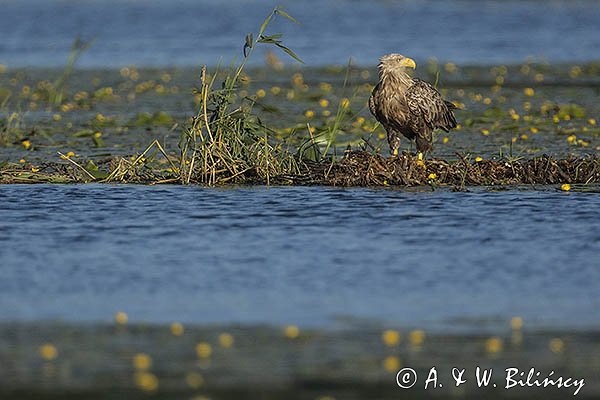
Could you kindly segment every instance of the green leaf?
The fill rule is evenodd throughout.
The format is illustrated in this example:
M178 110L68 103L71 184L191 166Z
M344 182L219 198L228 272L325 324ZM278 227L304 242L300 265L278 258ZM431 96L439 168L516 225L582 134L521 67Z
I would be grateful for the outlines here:
M264 31L269 23L273 16L275 11L273 11L265 20L261 26L259 32L259 36L261 36Z
M93 136L94 132L94 131L89 129L86 129L75 132L73 135L75 137L89 137Z
M297 24L300 25L298 21L290 15L284 11L278 8L274 11L277 13L288 19Z
M281 37L281 35L275 35L269 36L261 35L259 40L257 41L260 43L266 43L273 44L282 43L282 41L281 40L277 40L278 37Z
M305 63L293 52L293 51L286 47L278 43L275 43L276 47L277 46L293 58L303 64Z
M275 35L264 36L266 37L274 39L279 39L284 35L282 34L273 34Z
M105 179L110 175L108 172L99 170L93 170L91 171L87 171L96 179Z
M85 168L88 172L94 171L98 171L98 167L96 166L92 160L89 160Z

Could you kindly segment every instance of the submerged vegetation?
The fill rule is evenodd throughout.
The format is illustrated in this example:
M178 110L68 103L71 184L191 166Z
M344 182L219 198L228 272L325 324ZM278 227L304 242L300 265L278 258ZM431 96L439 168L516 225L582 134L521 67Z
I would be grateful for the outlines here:
M0 68L0 147L5 155L0 161L0 183L41 182L106 182L208 184L317 184L352 186L419 185L464 187L470 185L600 183L600 167L597 118L600 108L595 100L600 86L600 64L553 66L528 62L520 66L462 67L433 60L417 69L428 81L437 83L446 97L455 101L463 110L458 113L459 130L435 138L433 158L419 161L407 146L399 157L385 158L382 149L386 149L384 130L369 116L365 103L376 79L376 71L352 66L321 69L282 68L283 62L270 50L266 55L267 68L247 70L248 61L258 47L270 46L300 62L298 55L284 45L280 34L267 34L277 16L296 23L292 16L277 8L272 11L256 33L246 36L241 63L193 73L200 80L191 100L183 88L188 84L177 70L141 71L132 67L123 67L116 82L109 71L91 72L91 86L76 81L78 74L72 74L76 60L89 44L76 40L65 69L54 79L36 79L24 70L10 74L6 67ZM177 109L197 109L194 117ZM133 154L133 149L145 149Z

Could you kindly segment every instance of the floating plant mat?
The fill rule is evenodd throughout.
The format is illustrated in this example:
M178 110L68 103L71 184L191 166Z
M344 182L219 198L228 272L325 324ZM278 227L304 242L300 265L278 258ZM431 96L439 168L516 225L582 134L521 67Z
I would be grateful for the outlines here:
M72 68L76 59L88 46L77 39L65 71L4 69L0 74L0 163L0 182L95 182L237 184L303 184L349 186L411 185L500 185L515 184L598 183L598 158L600 130L597 119L600 64L592 61L583 65L552 65L532 62L509 66L460 66L429 61L417 68L417 75L434 84L444 96L455 104L459 126L451 132L435 136L433 158L423 161L411 157L412 143L404 140L404 154L396 158L383 157L388 148L385 131L368 112L366 105L378 77L374 68L347 67L311 68L285 68L279 56L301 61L292 50L284 46L281 34L267 35L274 18L297 21L278 7L267 16L256 35L248 34L243 43L243 57L240 63L220 68L145 70L127 67L116 70L77 71ZM279 53L267 53L265 68L246 69L246 64L255 48L266 46Z
M587 185L600 183L600 158L594 156L557 159L547 156L525 159L485 160L468 156L460 156L460 160L451 162L440 159L421 159L408 153L389 158L365 151L349 151L346 155L335 161L331 160L322 162L296 161L297 173L270 176L268 180L260 176L255 169L248 169L235 176L224 170L215 177L214 185L231 184L320 185L335 186L420 186L425 185L458 188L469 186L582 184ZM182 182L182 178L167 161L139 164L129 158L107 160L99 166L90 161L84 166L74 163L45 163L37 165L6 163L0 167L0 183L59 183L108 182L150 184L173 183L206 183L203 176L195 176L189 181Z

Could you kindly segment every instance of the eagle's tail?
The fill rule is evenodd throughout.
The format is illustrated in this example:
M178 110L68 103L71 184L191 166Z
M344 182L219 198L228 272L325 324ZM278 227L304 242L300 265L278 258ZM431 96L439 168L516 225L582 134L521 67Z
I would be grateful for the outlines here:
M457 127L457 122L453 112L453 110L458 109L459 109L455 104L449 101L445 100L444 101L444 102L448 109L448 112L446 116L447 122L443 128L446 132Z

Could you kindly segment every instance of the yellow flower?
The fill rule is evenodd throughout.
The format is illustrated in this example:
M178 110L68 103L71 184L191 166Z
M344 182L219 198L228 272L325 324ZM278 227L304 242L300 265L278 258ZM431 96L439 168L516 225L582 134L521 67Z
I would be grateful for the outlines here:
M554 353L561 353L564 349L564 341L559 338L555 338L550 340L549 345L550 350Z
M454 63L450 63L450 62L444 65L445 70L450 73L454 73L457 71L457 67Z
M314 111L311 110L307 110L304 115L305 115L305 117L309 118L313 118L314 116Z
M531 97L535 95L535 92L533 88L529 88L529 87L524 89L524 94L529 97Z
M594 126L596 125L596 120L592 118L588 120L588 124Z
M21 159L20 158L19 163L24 163L27 161L25 159Z
M31 144L30 140L26 139L25 139L21 141L22 144L25 149L28 150L31 148Z
M578 139L577 142L577 144L581 146L586 147L589 145L589 142L586 141L582 139Z
M383 364L384 369L389 372L396 372L400 369L401 365L400 359L398 357L394 356L388 356L388 357L384 359Z
M94 135L95 138L100 138L102 135L102 133L100 132L95 132Z
M270 90L273 95L277 95L281 92L281 88L277 86L273 86Z
M256 92L256 96L259 98L262 98L266 96L266 91L264 89L260 89Z
M221 346L225 348L229 348L233 346L234 342L234 338L231 334L227 333L223 333L219 335L218 339Z
M448 137L444 137L442 140L443 143L445 144L449 142L449 138Z
M517 137L514 137L511 139L512 143L516 143L518 139Z
M511 326L513 330L519 330L522 328L523 324L523 319L520 317L513 317L511 320Z
M526 140L530 137L526 134L522 134L521 137L522 140Z
M483 100L483 103L486 105L490 105L492 102L491 98L487 97L486 96Z
M195 351L196 350L197 357L205 359L210 357L212 353L212 349L211 345L205 342L201 342L196 345Z
M148 370L152 365L152 360L150 356L144 353L139 353L134 356L133 361L133 365L136 370L145 371L143 370Z
M120 311L115 314L115 322L120 325L123 325L127 324L128 321L128 317L126 313L121 311Z
M284 328L284 334L287 338L294 339L298 337L300 332L298 327L294 325L289 325Z
M186 376L186 383L193 389L197 389L204 385L204 379L202 375L198 373L194 372L189 372Z
M536 82L540 82L544 81L544 75L542 73L538 73L534 75L534 78Z
M409 337L409 341L412 346L418 346L422 345L425 339L425 332L422 330L414 330L410 332Z
M386 345L391 347L399 344L401 339L401 333L395 330L387 330L382 333L382 340Z
M350 100L346 98L342 98L340 102L341 107L344 108L348 108L350 104Z
M141 390L149 392L153 392L157 390L158 386L158 381L157 377L153 374L148 372L139 372L134 375L134 379L136 384Z
M570 191L571 189L571 185L566 183L561 185L561 190L564 191Z
M319 88L324 91L327 92L331 91L332 87L332 85L330 84L325 82L321 82L320 84L319 82Z
M172 78L170 74L165 72L161 76L161 80L165 83L166 83L170 82Z
M35 167L32 167L31 170L33 173L36 173L40 171L40 169Z
M48 344L43 344L39 349L40 356L45 360L49 361L53 360L58 356L58 352L55 346L51 344L47 343Z
M490 132L489 131L488 129L481 129L481 133L485 136L488 136Z
M530 130L530 132L534 134L537 133L538 133L539 129L538 131L538 128L534 127L531 127Z
M575 143L577 139L576 135L569 135L567 138L567 142L570 143Z
M478 155L475 159L476 162L480 162L483 161L483 158L479 156Z
M554 123L558 123L560 120L560 118L556 115L553 116L553 121Z
M300 86L304 84L303 76L301 73L297 73L292 76L292 83L297 86Z
M499 353L503 348L503 342L501 338L496 337L492 337L492 338L487 339L485 343L485 349L487 353L494 354Z
M175 336L181 336L184 332L184 328L182 324L178 322L175 322L170 325L170 329L171 333Z
M520 117L517 113L515 113L511 115L511 118L516 121L517 121L521 118Z
M329 105L329 101L326 99L322 99L319 101L319 105L324 108L328 107Z
M437 175L434 173L432 173L428 175L428 179L430 180L434 180L437 179Z
M417 160L417 164L416 162L417 166L418 166L424 169L426 168L426 166L423 160Z
M324 110L323 109L322 114L325 117L329 117L331 114L332 113L328 110Z

